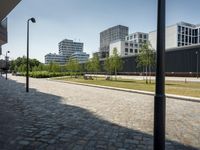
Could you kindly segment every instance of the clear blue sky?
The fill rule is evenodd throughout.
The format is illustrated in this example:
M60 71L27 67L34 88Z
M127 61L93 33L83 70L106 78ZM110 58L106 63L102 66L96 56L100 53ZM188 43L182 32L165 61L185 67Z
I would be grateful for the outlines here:
M103 30L119 24L124 25L129 27L129 32L148 32L156 29L157 4L157 0L22 0L20 4L8 15L8 44L3 46L3 54L7 50L11 50L10 57L13 59L26 54L26 20L31 17L35 17L37 22L36 24L30 24L30 57L38 59L42 62L44 62L44 55L48 53L58 53L58 42L66 38L78 41L84 42L84 51L91 54L99 49L99 33ZM199 12L200 0L167 0L167 15L166 20L168 25L174 24L180 21L184 21L196 24L200 23L200 17Z

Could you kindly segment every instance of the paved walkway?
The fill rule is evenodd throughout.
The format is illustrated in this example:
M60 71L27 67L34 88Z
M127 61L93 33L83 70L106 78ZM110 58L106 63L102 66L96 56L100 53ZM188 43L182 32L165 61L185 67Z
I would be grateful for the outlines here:
M0 78L0 150L27 149L44 149L85 150L102 150L106 149L113 150L117 149L119 150L132 149L145 150L152 149L153 115L153 97L151 96L137 94L119 91L110 90L71 84L49 81L45 79L30 79L30 92L26 94L24 84L26 78L9 76L9 80L6 81L4 78ZM166 132L167 136L166 147L167 150L195 150L200 149L200 103L170 99L167 99L167 125Z

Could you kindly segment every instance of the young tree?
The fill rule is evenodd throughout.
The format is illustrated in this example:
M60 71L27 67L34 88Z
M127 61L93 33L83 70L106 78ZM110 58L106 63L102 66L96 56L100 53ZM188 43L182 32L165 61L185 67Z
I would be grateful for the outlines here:
M100 70L100 66L99 57L96 55L94 55L93 58L92 57L90 64L91 62L90 67L92 68L90 68L93 73L94 71L94 75L95 73L98 74L96 73ZM97 79L97 78L96 77L96 79Z
M107 74L111 74L112 70L111 62L111 58L108 56L106 56L106 58L104 62L104 69L106 70Z
M151 69L153 65L154 67L155 63L155 50L154 50L149 42L145 43L144 42L141 48L140 47L139 53L136 58L137 66L138 67L145 67L146 73L146 82L148 85L148 72L150 72L149 74L150 80L149 80L151 84Z
M115 74L115 80L117 80L117 71L121 70L123 66L123 64L121 63L123 63L119 55L118 56L117 48L114 48L113 50L113 54L110 58L110 66L114 72Z
M77 60L70 58L68 63L66 65L67 70L70 72L71 78L74 73L76 78L77 73L78 72L80 67L79 68L79 64Z

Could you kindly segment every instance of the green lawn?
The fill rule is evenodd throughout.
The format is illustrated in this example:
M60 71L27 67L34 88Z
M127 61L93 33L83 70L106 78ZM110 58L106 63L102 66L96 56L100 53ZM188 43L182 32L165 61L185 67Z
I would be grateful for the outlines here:
M110 80L108 81L104 79L106 78L94 78L94 80L85 80L81 77L77 78L66 77L62 78L55 78L53 79L59 80L70 81L82 83L93 84L98 85L115 87L131 89L138 90L149 91L153 92L155 89L155 84L153 81L152 84L146 84L145 81L137 80L117 79L119 80ZM168 94L172 94L188 96L196 97L200 97L200 83L190 82L186 82L188 83L183 82L167 81L166 83L166 87L165 87L167 95Z

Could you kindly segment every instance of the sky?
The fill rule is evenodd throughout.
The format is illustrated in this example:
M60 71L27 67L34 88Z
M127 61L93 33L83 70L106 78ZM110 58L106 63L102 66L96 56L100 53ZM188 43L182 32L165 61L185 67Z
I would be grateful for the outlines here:
M138 32L148 32L156 30L157 12L157 0L22 0L8 16L8 43L2 46L3 53L9 50L10 52L9 56L12 59L26 55L26 23L29 18L33 17L37 20L35 24L30 23L30 58L35 58L44 63L44 56L48 53L58 53L58 43L64 39L71 39L79 42L79 41L84 43L84 52L91 54L99 50L99 33L108 28L120 24L129 27L129 33ZM171 25L181 21L183 21L194 24L199 24L200 22L199 8L200 4L200 0L166 0L166 24Z

